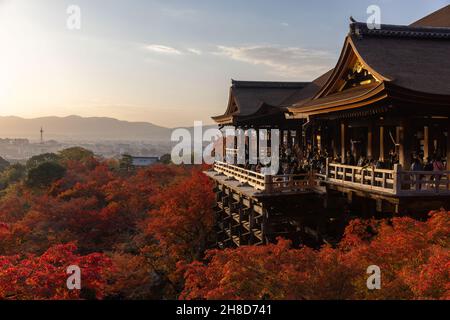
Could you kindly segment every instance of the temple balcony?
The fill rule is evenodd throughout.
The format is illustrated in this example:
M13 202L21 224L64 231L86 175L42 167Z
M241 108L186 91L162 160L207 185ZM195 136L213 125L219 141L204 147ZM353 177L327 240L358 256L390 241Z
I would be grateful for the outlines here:
M327 163L326 169L325 182L328 184L338 186L387 195L399 196L403 197L410 196L450 196L450 171L410 171L402 170L401 165L395 165L393 170L383 169L378 169L374 167L362 167L331 163Z
M324 175L314 172L301 174L275 175L266 175L223 162L216 161L212 170L205 173L218 182L226 184L251 196L269 196L308 193L324 193L328 187L340 190L352 190L364 192L370 194L399 197L424 196L450 196L450 171L403 171L400 165L395 165L394 169L378 169L371 166L361 167L327 162Z
M281 175L266 175L223 162L216 161L211 171L205 172L208 176L217 181L235 189L239 189L241 192L250 196L266 196L283 195L319 192L321 176L309 173Z

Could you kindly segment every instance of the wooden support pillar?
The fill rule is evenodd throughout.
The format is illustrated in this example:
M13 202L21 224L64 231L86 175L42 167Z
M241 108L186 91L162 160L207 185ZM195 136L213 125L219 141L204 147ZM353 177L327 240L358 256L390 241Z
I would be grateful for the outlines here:
M311 142L312 152L315 148L316 144L316 136L315 127L312 126L311 129Z
M396 127L397 142L399 145L398 149L399 163L405 170L409 170L411 163L411 156L412 152L411 147L412 142L411 140L415 138L409 135L410 127L408 121L402 121L401 125Z
M424 130L423 141L424 143L423 148L424 156L424 160L428 160L426 159L430 156L429 143L429 128L428 126L424 126Z
M336 159L338 156L338 151L339 133L339 129L337 125L332 125L332 153L333 159Z
M322 131L318 131L316 134L316 136L317 148L320 154L324 153L322 152L323 150Z
M337 153L336 142L335 138L332 138L331 143L331 155L333 158L333 159L337 157Z
M288 148L292 148L292 143L291 130L287 130L287 146Z
M347 127L346 123L341 123L340 128L340 137L341 155L341 163L345 165L346 149L347 129Z
M373 149L372 151L373 145L373 126L371 123L368 127L367 142L367 158L369 159L373 158Z
M380 126L379 146L380 147L379 158L380 161L384 161L385 159L384 141L384 126Z
M251 198L249 201L249 211L248 215L249 227L249 244L253 244L255 241L254 232L253 234L254 222L254 214L253 201Z
M396 141L398 144L397 150L398 154L399 162L401 166L407 170L409 170L409 167L405 166L405 152L404 143L405 141L404 130L403 126L397 126L396 129Z

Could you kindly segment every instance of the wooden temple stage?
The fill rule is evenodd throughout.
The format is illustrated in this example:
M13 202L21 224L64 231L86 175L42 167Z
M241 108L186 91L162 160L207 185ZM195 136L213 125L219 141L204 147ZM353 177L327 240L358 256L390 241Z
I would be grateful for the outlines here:
M382 25L380 29L371 29L364 23L352 22L336 67L311 82L280 82L232 81L227 109L224 114L213 118L220 128L235 127L247 133L247 144L252 133L261 138L260 130L279 129L283 150L290 150L289 161L305 161L305 155L311 154L325 161L319 170L313 168L306 173L265 175L238 165L217 161L210 171L205 172L215 183L216 199L217 242L219 246L257 245L275 241L277 236L285 236L296 242L304 242L314 238L320 242L332 242L351 217L376 217L398 215L418 215L441 208L450 209L450 5L408 26ZM236 153L237 141L234 147L225 149L226 153ZM364 165L356 165L359 159L367 159ZM264 137L270 146L270 134Z

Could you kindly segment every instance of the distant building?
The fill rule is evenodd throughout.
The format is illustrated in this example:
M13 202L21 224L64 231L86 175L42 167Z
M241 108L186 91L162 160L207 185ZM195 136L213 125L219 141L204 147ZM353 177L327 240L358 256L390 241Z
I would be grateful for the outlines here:
M131 164L136 167L143 167L152 165L158 162L159 158L157 157L150 157L136 156L132 156L131 159L132 160Z

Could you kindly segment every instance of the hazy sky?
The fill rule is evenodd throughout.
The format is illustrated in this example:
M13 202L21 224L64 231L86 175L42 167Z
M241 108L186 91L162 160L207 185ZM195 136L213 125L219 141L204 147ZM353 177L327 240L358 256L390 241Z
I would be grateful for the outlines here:
M196 119L211 123L210 116L224 113L231 79L303 81L311 80L334 66L348 29L348 19L350 15L360 21L367 21L366 8L373 3L381 7L382 23L408 24L449 3L449 0L342 0L338 1L248 0L198 0L194 1L144 0L0 0L0 115L15 115L25 117L56 115L107 116L130 121L146 121L165 126L191 126ZM81 10L81 30L69 30L66 26L68 15L66 11L69 5L78 5Z

